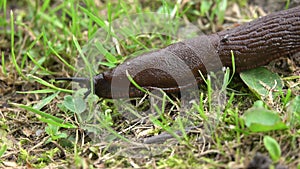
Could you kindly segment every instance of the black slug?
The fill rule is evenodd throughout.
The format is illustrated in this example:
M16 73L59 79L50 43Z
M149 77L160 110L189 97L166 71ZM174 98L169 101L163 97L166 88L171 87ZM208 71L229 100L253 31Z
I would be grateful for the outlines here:
M137 57L128 60L118 66L112 70L104 72L95 76L94 81L95 92L99 97L106 98L139 97L145 94L132 85L128 79L127 74L131 75L137 84L142 87L149 90L159 88L163 90L167 93L173 93L178 92L182 88L189 87L190 83L195 81L201 84L201 79L199 69L203 74L207 73L207 68L214 69L217 60L221 61L222 66L232 67L231 49L235 56L236 71L239 72L264 65L275 59L280 57L294 54L300 51L300 6L290 9L274 13L237 27L209 35L204 35L173 44L162 49L143 54ZM58 80L70 80L80 82L88 81L88 78L58 78ZM194 79L190 78L190 73ZM169 74L176 75L175 77Z

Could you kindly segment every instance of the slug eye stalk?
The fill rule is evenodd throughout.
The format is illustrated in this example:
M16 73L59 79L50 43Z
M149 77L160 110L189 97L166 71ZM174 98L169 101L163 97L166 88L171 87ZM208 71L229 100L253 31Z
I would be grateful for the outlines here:
M89 79L88 78L78 77L58 77L60 78L55 78L56 81L72 81L80 83L85 83L89 81Z

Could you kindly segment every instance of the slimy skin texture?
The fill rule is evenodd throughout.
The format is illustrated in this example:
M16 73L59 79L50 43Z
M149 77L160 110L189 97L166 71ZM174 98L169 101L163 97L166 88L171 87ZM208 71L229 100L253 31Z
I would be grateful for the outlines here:
M300 51L300 6L287 10L274 13L243 25L230 30L223 31L215 34L221 39L227 36L227 41L224 40L216 44L216 48L221 59L223 64L226 66L231 66L230 50L234 50L237 71L239 72L260 66L264 65L277 58L285 56L294 54Z
M104 72L94 77L95 92L99 97L106 98L140 97L145 94L132 85L128 79L127 74L131 75L136 83L143 88L150 90L158 88L162 89L167 93L176 93L182 88L188 88L193 79L186 74L191 73L198 84L202 82L199 72L200 70L204 75L207 74L207 69L211 70L216 69L221 65L227 67L232 67L232 62L231 49L235 57L235 63L236 71L239 72L268 64L272 60L294 54L300 52L300 6L290 9L274 13L229 30L225 30L211 35L204 35L191 39L176 43L159 50L146 53L126 61L112 70ZM113 80L118 85L112 86ZM178 85L178 79L182 83ZM76 81L76 78L70 79Z

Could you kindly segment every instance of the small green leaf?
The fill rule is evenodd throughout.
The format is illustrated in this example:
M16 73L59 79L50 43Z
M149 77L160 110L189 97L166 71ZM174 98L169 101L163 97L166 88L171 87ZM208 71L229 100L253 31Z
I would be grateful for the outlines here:
M281 150L279 145L277 141L271 137L269 136L264 136L264 137L263 141L265 146L269 153L273 161L276 162L280 159L281 155Z
M279 116L276 112L266 109L262 107L252 107L245 112L244 117L245 123L248 128L253 132L264 132L269 131L286 129L287 127L281 120Z
M75 109L77 114L79 114L83 112L85 109L86 111L86 103L82 97L75 97L74 99Z
M4 154L7 149L7 145L5 144L3 144L0 149L0 157Z
M49 135L55 135L58 131L59 127L53 125L49 125L45 127L45 132Z
M81 97L76 97L76 96L74 97L70 95L68 95L64 97L63 105L72 112L79 114L81 114L86 108L86 104L83 98Z
M75 108L73 100L73 97L70 95L68 95L64 97L63 105L72 112L75 112Z
M264 102L260 100L256 101L255 101L252 107L255 108L264 108Z
M274 88L273 93L273 97L276 90L281 91L283 87L283 83L279 75L276 74L272 72L265 68L261 67L259 68L253 69L240 73L240 76L241 78L248 87L260 98L261 96L266 97L269 93L271 91L269 90ZM275 85L275 89L274 87Z
M60 132L59 130L59 126L54 126L56 125L47 124L49 125L45 127L45 131L50 137L51 135L51 140L55 140L54 141L62 138L66 138L67 136L67 134L65 133Z

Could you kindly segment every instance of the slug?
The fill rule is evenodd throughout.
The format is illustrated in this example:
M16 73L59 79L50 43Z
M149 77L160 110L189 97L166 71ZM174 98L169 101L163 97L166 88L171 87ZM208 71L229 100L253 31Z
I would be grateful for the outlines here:
M239 72L257 67L262 66L279 57L290 55L300 52L300 6L290 9L273 13L232 29L226 30L209 35L203 35L190 39L169 45L165 48L143 54L134 58L128 60L118 66L114 69L104 72L93 77L94 83L95 94L103 98L141 97L144 93L131 84L128 78L128 74L132 77L137 84L147 90L161 89L167 93L174 93L178 92L183 88L188 88L192 82L200 83L202 82L199 70L203 74L207 74L208 70L213 70L220 65L228 67L232 67L232 62L231 51L234 51L236 71ZM58 78L58 80L70 80L80 82L88 82L89 78Z

